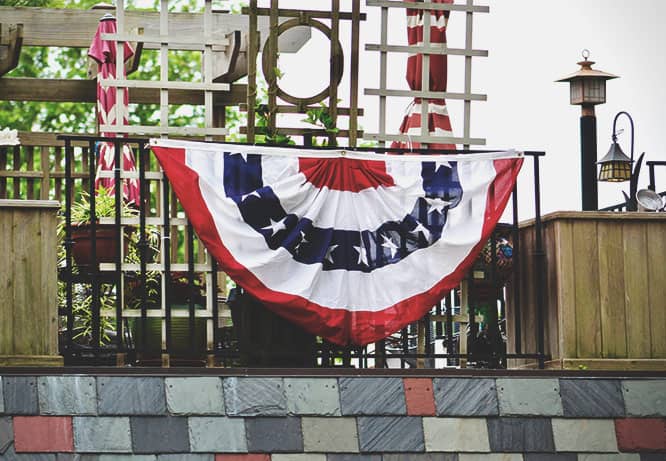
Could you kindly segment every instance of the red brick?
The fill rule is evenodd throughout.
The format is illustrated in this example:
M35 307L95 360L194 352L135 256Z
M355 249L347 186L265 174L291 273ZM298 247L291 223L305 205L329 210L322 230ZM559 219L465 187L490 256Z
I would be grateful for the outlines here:
M618 447L620 451L630 452L635 451L662 451L666 452L666 419L652 418L624 418L626 419L616 419L615 424Z
M415 416L435 416L435 405L433 393L433 383L431 378L404 378L403 381L408 415Z
M13 421L15 452L73 452L73 441L72 420L71 416L14 416Z
M271 457L270 454L217 454L215 457L215 461L271 461Z

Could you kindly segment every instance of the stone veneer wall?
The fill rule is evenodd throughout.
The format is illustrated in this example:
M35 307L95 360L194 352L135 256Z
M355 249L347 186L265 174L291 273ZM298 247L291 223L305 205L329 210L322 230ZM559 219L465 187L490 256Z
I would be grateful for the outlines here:
M288 377L7 376L0 377L0 459L39 461L169 461L363 461L580 460L622 460L649 461L666 459L666 378L642 379L543 378L509 377L502 378Z

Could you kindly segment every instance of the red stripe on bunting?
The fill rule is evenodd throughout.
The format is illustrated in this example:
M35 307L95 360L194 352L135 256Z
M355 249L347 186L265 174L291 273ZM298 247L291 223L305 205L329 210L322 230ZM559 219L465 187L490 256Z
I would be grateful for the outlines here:
M419 319L450 290L457 286L466 274L500 218L510 196L522 163L522 159L494 160L497 176L489 189L481 240L455 270L429 290L414 296L378 312L361 311L357 312L324 307L299 296L274 291L265 286L258 278L235 259L225 246L217 232L213 217L198 187L198 175L185 164L185 149L168 148L152 146L153 150L170 182L198 236L223 270L245 290L277 314L301 326L309 332L341 345L351 344L364 345L382 339Z
M314 158L299 158L299 171L304 174L309 182L319 188L327 187L332 190L358 192L365 189L383 186L394 186L393 178L386 173L386 162L341 158L318 159Z

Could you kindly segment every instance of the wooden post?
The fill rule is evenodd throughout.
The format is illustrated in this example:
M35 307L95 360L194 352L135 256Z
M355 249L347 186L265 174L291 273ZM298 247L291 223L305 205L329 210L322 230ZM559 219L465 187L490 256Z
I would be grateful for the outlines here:
M426 333L426 325L423 318L417 322L417 354L425 354L426 350L426 340L427 342ZM416 368L425 368L425 358L420 357L416 359Z
M460 318L459 329L458 350L459 354L467 354L467 332L469 308L469 280L463 279L460 285L461 295L460 306ZM460 357L459 364L460 368L467 368L467 359Z
M56 213L60 204L55 201L17 200L0 200L0 252L6 260L0 267L0 366L63 366L63 357L58 354L57 265Z

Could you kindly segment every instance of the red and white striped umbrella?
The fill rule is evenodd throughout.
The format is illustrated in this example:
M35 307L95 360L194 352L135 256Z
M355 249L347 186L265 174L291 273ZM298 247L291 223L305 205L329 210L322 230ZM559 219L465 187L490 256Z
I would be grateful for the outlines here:
M452 130L445 99L432 99L426 100L428 119L428 135L433 136L452 136ZM444 92L447 86L447 55L430 55L429 74L429 90ZM424 34L424 20L425 10L406 8L408 45L422 45ZM400 132L413 136L421 136L422 119L421 98L416 98L411 102L400 128ZM449 11L431 11L430 41L433 45L446 43L446 28L449 15ZM416 90L422 90L423 55L419 53L408 57L406 78L410 88ZM403 148L417 148L421 147L420 143L393 142L392 147ZM456 149L455 144L430 143L429 147L435 149ZM453 0L432 0L433 3L453 3ZM419 0L405 0L412 3L419 3Z
M96 60L98 64L97 89L97 118L100 125L108 125L115 124L117 110L115 104L122 104L123 119L121 124L128 125L128 90L124 88L120 89L121 97L119 97L117 87L102 87L99 79L116 79L116 42L111 40L103 40L101 36L103 33L112 34L117 31L115 18L111 15L105 15L100 22L87 55ZM99 157L95 186L97 190L101 185L111 194L115 193L115 178L100 178L100 171L112 171L115 167L115 151L113 143L104 142L99 145ZM126 202L138 205L140 197L138 179L124 179L123 184L123 197ZM136 162L132 149L125 143L122 147L123 165L124 171L136 171ZM124 53L125 60L134 54L132 46L124 42ZM102 132L100 136L115 137L115 133Z

